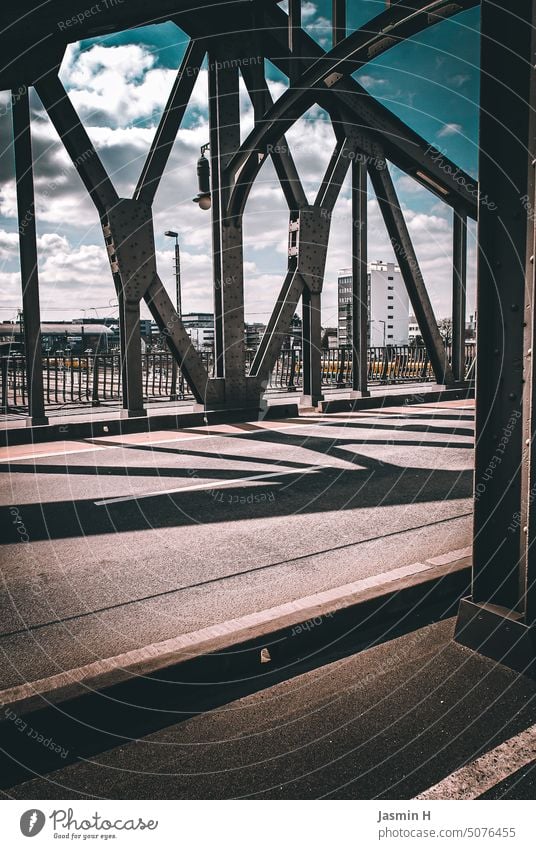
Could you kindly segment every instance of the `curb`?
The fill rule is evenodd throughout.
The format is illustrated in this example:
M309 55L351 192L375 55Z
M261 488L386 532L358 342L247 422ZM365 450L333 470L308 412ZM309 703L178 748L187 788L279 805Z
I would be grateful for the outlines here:
M407 618L409 625L414 616L420 616L425 608L441 602L456 606L468 589L470 574L470 559L465 549L435 558L423 564L417 563L278 606L224 622L42 679L0 691L0 706L8 706L21 715L123 684L134 679L144 678L167 668L187 665L201 684L209 683L203 670L211 667L210 680L250 674L258 675L261 664L272 663L279 668L284 668L307 656L340 651L343 644L355 648L364 635L378 628L384 630L389 621Z
M454 389L448 389L417 393L412 392L388 395L374 396L352 399L337 399L320 402L318 409L323 413L349 412L367 409L373 409L387 407L424 404L434 402L474 399L475 395L474 386L465 386Z
M463 552L451 552L450 562L439 565L417 563L393 572L399 576L380 584L371 578L295 602L145 648L104 661L101 669L84 667L64 674L64 681L47 679L0 693L0 787L5 789L95 756L119 746L143 739L156 732L215 709L230 709L237 700L256 692L267 691L269 687L455 614L460 598L467 594L470 582L469 556L451 558Z
M184 413L165 414L127 419L104 419L91 421L54 424L23 428L8 428L0 433L0 447L4 447L81 438L96 438L104 435L111 436L149 432L155 430L161 430L250 421L257 421L262 413L262 419L273 420L298 417L298 403L272 404L265 409L257 407Z

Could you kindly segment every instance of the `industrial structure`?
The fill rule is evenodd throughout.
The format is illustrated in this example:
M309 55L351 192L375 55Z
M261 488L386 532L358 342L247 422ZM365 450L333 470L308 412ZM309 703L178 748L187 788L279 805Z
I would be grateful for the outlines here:
M504 3L482 0L482 28L479 185L446 157L429 156L430 145L361 86L351 74L403 41L475 5L479 0L411 0L391 4L359 30L347 32L345 0L333 0L333 46L325 52L301 27L301 1L288 0L288 14L273 0L241 0L217 4L207 1L160 0L108 5L95 20L83 18L77 27L40 38L51 3L34 11L29 0L22 0L4 24L11 32L0 76L0 86L12 91L23 302L30 395L29 416L35 425L46 421L43 395L35 218L26 218L34 197L28 87L33 85L98 211L113 284L119 301L124 415L144 416L140 335L140 303L147 304L198 404L207 409L246 409L258 404L301 300L303 321L303 404L314 407L322 399L320 309L332 211L349 168L352 173L352 397L367 396L367 174L370 179L438 385L457 386L463 381L465 331L466 219L477 219L479 245L476 467L472 598L461 603L457 634L461 642L524 671L534 665L536 489L533 416L536 385L531 356L536 343L533 308L535 295L534 246L536 94L534 4L521 0L512 16ZM191 38L133 196L120 198L57 75L67 42L157 21L172 20ZM206 167L200 165L200 206L211 204L215 317L215 372L209 375L162 283L156 265L151 207L204 57L208 56L210 147L206 160L210 165L210 192L206 192ZM251 190L268 156L273 162L289 209L287 274L251 366L245 364L242 224ZM387 162L395 165L451 208L453 249L452 290L453 354L449 362ZM308 202L284 134L315 103L330 115L337 141L314 203ZM290 79L287 91L273 103L262 64L247 62L250 53L268 59ZM255 126L242 142L240 133L239 80L241 74L254 105ZM83 13L84 3L59 0L53 3L58 18Z

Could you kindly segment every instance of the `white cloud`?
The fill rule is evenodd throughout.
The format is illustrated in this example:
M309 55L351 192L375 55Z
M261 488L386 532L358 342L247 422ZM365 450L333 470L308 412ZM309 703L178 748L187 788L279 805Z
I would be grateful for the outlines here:
M41 298L44 318L73 317L83 309L98 307L101 316L115 303L115 294L96 211L48 120L34 120L34 148L36 152L36 201L40 254ZM153 54L138 45L111 48L98 45L79 55L74 47L70 47L61 72L92 139L122 196L132 193L175 73L155 67ZM198 189L195 167L200 145L208 140L206 71L201 71L193 93L186 124L179 133L153 207L159 272L172 294L172 251L162 233L171 228L180 232L184 311L212 309L211 230L210 217L190 201ZM271 162L265 162L251 193L244 220L245 254L245 292L248 315L256 320L266 320L273 306L286 269L288 210ZM438 315L448 313L451 285L450 211L407 176L393 172L415 248ZM315 107L288 132L287 138L307 194L313 200L335 143L333 131L323 112ZM348 180L333 215L324 294L324 321L333 323L337 307L336 279L339 268L351 262L351 228ZM3 291L2 303L12 313L20 304L15 188L13 179L1 188L0 211L13 228L0 231L0 285ZM369 258L386 260L395 258L375 201L369 200ZM244 86L240 86L244 134L251 127L252 111ZM311 3L303 4L304 21L314 21L316 7ZM286 89L281 82L268 83L275 99ZM447 135L462 131L460 124L444 126L440 134Z
M446 123L437 134L438 137L441 138L461 133L463 132L463 128L461 124L457 123Z

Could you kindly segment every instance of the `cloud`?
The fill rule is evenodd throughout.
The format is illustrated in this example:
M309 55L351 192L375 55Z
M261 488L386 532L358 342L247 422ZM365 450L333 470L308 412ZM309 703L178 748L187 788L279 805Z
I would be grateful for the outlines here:
M463 132L463 128L461 124L457 123L446 123L436 135L440 138L447 137L453 135L458 134Z
M370 74L359 74L357 78L360 84L369 89L373 88L377 86L382 86L387 84L388 80L384 78L376 77Z
M449 85L451 85L457 88L461 88L465 83L471 80L471 75L465 74L460 73L449 77L447 81Z
M41 297L44 318L77 317L82 309L97 308L101 316L114 311L115 294L97 214L54 129L37 101L33 100L33 133L35 157L37 227L39 232ZM121 196L131 196L175 75L173 71L156 67L153 55L140 44L115 47L95 46L83 52L71 45L62 68L63 79L93 141ZM200 72L185 121L179 132L154 204L154 222L159 272L173 297L173 249L163 234L166 229L176 229L180 235L184 310L212 310L211 219L190 201L197 191L196 163L200 145L208 140L207 71ZM247 315L254 320L268 320L287 267L288 209L270 160L263 165L248 202L244 223L245 293ZM410 178L393 169L394 177L422 269L438 315L448 313L451 287L451 251L450 210ZM316 106L289 131L287 138L308 197L313 200L336 141L327 115ZM12 163L4 156L0 158L6 177L0 190L0 280L2 303L12 316L20 305L20 281L16 227L16 202ZM337 271L351 263L351 224L350 187L347 178L332 219L323 302L324 322L333 323L337 308ZM369 200L369 258L388 260L395 258L374 198ZM252 125L252 109L243 84L240 91L244 135ZM304 3L304 20L317 23L315 4ZM278 98L286 87L280 82L269 82L273 97ZM444 126L442 135L462 131L460 124Z

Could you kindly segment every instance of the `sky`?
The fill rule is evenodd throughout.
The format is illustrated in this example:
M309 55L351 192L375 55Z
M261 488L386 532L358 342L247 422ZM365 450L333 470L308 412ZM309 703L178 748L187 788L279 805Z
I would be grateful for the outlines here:
M170 22L69 45L59 74L121 197L132 194L187 42L186 35ZM367 64L354 77L377 99L474 177L477 167L479 10L475 8L437 25ZM34 91L31 98L42 319L55 321L117 315L117 303L97 213ZM210 216L190 201L197 192L196 162L200 146L208 140L207 69L201 71L153 206L158 270L173 298L173 243L163 235L166 229L178 230L181 244L182 296L183 312L212 311ZM270 161L262 167L245 210L244 234L246 321L267 322L287 267L288 210ZM394 167L392 174L438 320L450 313L452 266L452 214L451 209ZM21 301L11 117L8 92L0 92L0 320L15 320ZM327 114L315 107L289 130L287 138L308 198L312 201L336 141ZM337 270L351 264L350 186L347 179L334 210L323 295L322 325L337 325ZM330 0L302 3L303 26L326 50L331 47ZM368 259L389 261L395 258L369 185ZM381 0L350 0L348 28L359 27L385 7ZM474 311L475 257L475 227L469 229L468 272L468 314ZM252 105L241 83L241 133L244 138L253 125ZM274 100L283 93L287 81L267 62L266 72Z

